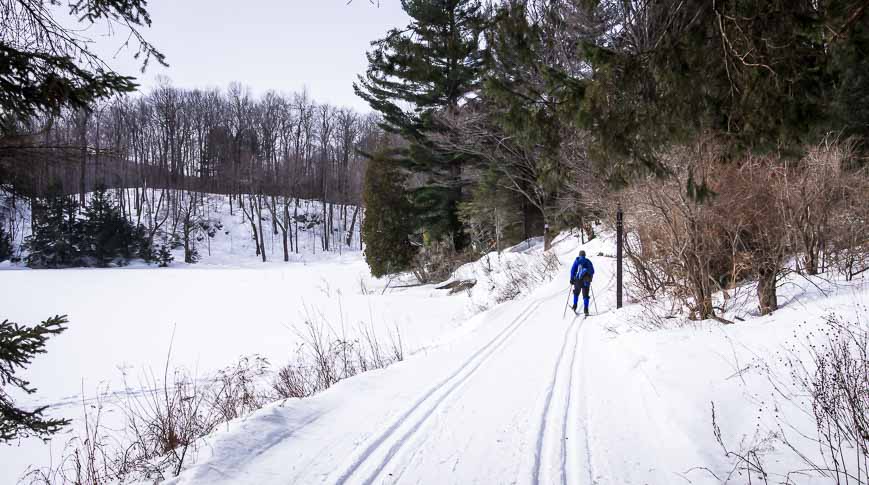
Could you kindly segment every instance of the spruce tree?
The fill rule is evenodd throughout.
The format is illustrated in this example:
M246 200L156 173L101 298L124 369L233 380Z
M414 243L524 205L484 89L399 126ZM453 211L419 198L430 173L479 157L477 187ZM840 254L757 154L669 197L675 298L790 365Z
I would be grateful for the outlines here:
M0 223L0 262L6 261L11 258L13 250L12 245L11 239L9 235L4 227L2 223Z
M862 156L863 163L869 159L869 103L869 40L869 7L860 11L858 6L847 1L834 1L827 5L828 18L826 23L831 41L829 47L831 60L830 67L833 89L832 118L833 122L829 129L842 131L843 138L854 138L858 142L856 147Z
M84 255L90 265L105 267L113 263L124 263L139 253L138 249L140 245L136 238L137 232L106 192L105 187L97 187L85 208L83 220L81 224L81 244Z
M526 2L509 2L498 8L485 38L489 53L487 70L480 98L475 109L481 113L482 126L476 129L489 135L483 146L477 148L488 162L489 169L500 172L507 188L522 197L527 236L543 234L546 250L551 242L555 223L556 205L560 189L570 175L562 159L563 136L567 131L564 121L579 109L581 98L577 93L584 84L563 67L557 58L559 50L554 32L562 27L562 22L553 15L534 16Z
M410 204L404 189L404 179L393 156L397 154L393 151L376 153L369 161L364 180L363 191L363 198L366 209L362 227L362 238L365 245L365 258L374 276L378 277L408 269L413 261L415 251L409 240L409 234L414 230L410 214Z
M458 204L462 198L462 168L468 161L467 157L437 149L429 138L429 133L444 129L436 121L436 114L448 110L455 110L466 96L478 88L484 57L479 42L486 18L479 0L402 0L403 8L413 21L404 29L393 29L383 38L372 43L374 49L367 54L369 68L354 86L355 92L383 116L382 128L400 135L409 142L407 156L402 158L411 171L428 175L428 181L412 193L418 226L435 238L452 237L456 247L461 248L465 243L457 214Z
M0 323L0 437L0 443L33 436L45 439L69 423L66 419L48 419L43 416L46 406L31 410L22 409L16 406L6 387L16 388L28 394L32 394L36 392L29 382L16 375L18 371L28 366L36 355L45 353L45 346L48 339L66 330L65 324L68 323L66 316L55 316L33 327L29 327L5 320Z
M80 223L77 217L78 206L74 198L64 194L59 186L55 185L49 188L47 197L41 198L34 198L32 203L33 219L32 235L28 238L25 244L28 253L26 260L27 265L34 268L62 268L82 265L82 252L80 246Z

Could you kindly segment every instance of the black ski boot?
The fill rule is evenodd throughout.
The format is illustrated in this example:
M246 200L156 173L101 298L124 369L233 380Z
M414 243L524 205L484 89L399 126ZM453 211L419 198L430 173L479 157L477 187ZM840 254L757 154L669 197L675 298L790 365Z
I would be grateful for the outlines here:
M572 310L576 313L577 307L577 305L575 304L571 306Z
M584 308L584 316L589 316L589 312L588 308Z

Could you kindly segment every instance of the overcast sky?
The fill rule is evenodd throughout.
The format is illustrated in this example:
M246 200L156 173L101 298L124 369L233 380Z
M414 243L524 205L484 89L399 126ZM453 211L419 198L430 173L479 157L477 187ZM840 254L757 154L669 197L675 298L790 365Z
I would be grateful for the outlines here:
M350 5L344 0L151 0L147 6L152 18L152 28L145 31L146 38L167 56L168 68L152 63L145 74L141 74L129 48L114 54L125 38L120 30L113 39L97 34L97 28L85 33L95 40L97 50L113 68L124 74L137 76L144 91L155 84L158 76L168 76L176 87L225 87L234 80L250 86L256 95L271 90L287 92L300 91L305 85L315 100L369 112L367 104L353 94L352 83L366 68L365 54L371 40L383 37L390 28L407 25L408 21L397 0L382 0L379 8L370 4L368 0L354 0Z

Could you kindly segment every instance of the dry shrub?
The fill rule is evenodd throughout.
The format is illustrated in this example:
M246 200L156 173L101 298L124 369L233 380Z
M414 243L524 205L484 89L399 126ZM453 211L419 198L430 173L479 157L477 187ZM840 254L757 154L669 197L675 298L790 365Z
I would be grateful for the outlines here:
M377 336L372 325L361 323L357 326L356 337L351 338L347 336L342 321L341 334L337 332L321 314L315 317L309 316L298 334L302 341L292 362L279 369L272 382L272 390L278 398L298 398L307 397L327 389L339 381L369 370L383 368L404 359L403 341L397 327L388 336L388 342L384 343Z
M790 362L793 378L797 385L811 400L811 413L814 417L817 436L814 441L821 456L816 459L809 459L810 454L784 439L784 443L793 451L802 458L811 470L839 484L869 484L869 332L864 321L851 322L833 314L826 317L825 342L810 345L812 365L809 369L801 361L794 359Z
M127 390L129 397L125 404L126 422L125 437L131 441L119 458L117 468L119 475L148 480L161 480L168 476L175 476L179 474L187 461L196 450L198 440L213 431L220 421L219 416L210 405L209 398L211 394L195 377L183 369L176 369L170 379L167 362L167 370L160 385L154 376L147 377L140 387L145 391Z
M495 299L497 303L512 300L524 293L534 289L544 283L552 280L560 268L561 264L554 252L546 252L531 259L513 259L505 261L502 266L503 270L503 280L495 279L494 286Z
M152 374L145 375L135 387L125 383L126 399L118 404L125 419L122 429L110 429L101 423L104 392L94 404L83 402L85 427L82 435L71 438L58 464L28 471L23 480L30 483L47 484L65 483L86 484L121 482L126 480L156 482L179 474L195 455L204 438L221 423L248 415L273 400L292 397L306 397L326 389L338 381L365 371L385 367L404 358L403 342L397 328L389 333L387 342L380 341L371 325L359 324L355 338L348 338L344 332L336 333L328 322L321 317L308 319L299 334L303 341L293 363L278 370L269 387L266 381L270 365L266 359L257 355L242 357L238 362L219 371L213 379L198 379L183 368L171 370L171 348L160 380Z
M712 146L700 146L696 151L684 148L674 151L666 159L671 176L667 178L650 178L634 185L624 194L628 248L627 255L632 262L629 275L642 296L655 297L664 289L675 297L687 308L691 319L704 319L714 316L712 295L719 287L719 283L728 270L727 245L710 200L714 189L706 184L722 179L719 175L720 168L715 161L718 155Z
M726 476L716 475L706 467L694 468L707 471L725 484L736 474L747 477L749 482L754 475L759 482L791 484L813 481L811 477L820 477L832 484L869 485L869 332L858 308L857 321L850 321L833 314L827 315L821 329L822 341L813 337L789 350L782 362L789 369L792 385L786 383L766 368L777 395L800 410L793 416L811 416L814 430L810 431L801 423L794 423L781 413L782 403L767 405L760 403L761 410L775 414L775 423L771 430L757 426L752 437L744 435L736 450L725 445L713 402L712 409L712 427L715 438L734 465ZM774 464L769 455L776 451L790 454L799 468L779 470L774 474L766 470ZM866 308L862 306L862 314L866 315Z
M221 421L228 421L245 416L261 408L271 400L269 395L262 391L262 381L268 373L270 365L267 359L258 355L243 357L236 363L219 371L214 385L210 391L209 406L219 417Z
M728 287L734 287L745 278L754 278L757 282L757 295L760 314L764 315L775 311L778 307L776 288L783 271L785 256L789 253L787 225L787 200L790 195L789 176L792 170L775 159L749 157L740 166L731 165L724 170L719 184L720 192L713 203L716 222L721 233L726 235L725 253L728 263Z
M850 156L847 144L827 140L799 160L787 161L771 156L761 157L750 155L738 160L725 161L714 143L701 143L694 147L675 149L664 158L671 176L663 179L651 178L635 184L623 194L627 215L626 255L629 261L628 270L636 300L653 299L665 292L675 297L694 319L717 318L716 310L725 311L729 294L724 291L724 306L713 306L713 293L733 288L749 280L757 281L757 299L760 314L767 314L778 309L776 289L783 275L792 270L785 264L790 256L799 261L796 270L817 274L822 256L829 255L831 265L850 279L869 267L869 205L866 195L869 183L865 172L846 171L842 168Z
M168 357L161 383L154 375L148 375L134 388L126 384L126 399L119 403L106 403L107 390L101 392L93 402L83 400L84 430L68 442L58 464L29 471L24 480L30 483L49 484L102 484L128 480L139 481L159 481L180 473L185 465L193 459L202 439L222 422L251 414L273 398L260 390L259 382L268 371L268 362L260 356L241 357L237 363L218 372L214 380L199 380L180 367L170 374L170 361ZM102 414L110 405L119 407L125 419L121 429L111 429L102 423Z
M82 406L84 413L84 429L81 435L73 437L66 443L59 463L47 467L28 470L20 481L22 483L37 484L93 484L108 483L120 477L115 469L114 444L102 422L102 416L104 408L104 399L109 391L99 391L93 402L82 398Z

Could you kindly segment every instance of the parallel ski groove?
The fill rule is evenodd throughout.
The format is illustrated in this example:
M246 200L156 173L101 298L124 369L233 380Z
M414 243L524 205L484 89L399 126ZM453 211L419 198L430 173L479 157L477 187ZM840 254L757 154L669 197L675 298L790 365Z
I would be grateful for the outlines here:
M573 350L569 366L569 376L566 401L563 418L562 427L561 468L561 483L565 485L569 482L569 478L573 474L568 474L568 470L573 467L573 461L568 455L568 443L575 443L576 439L568 442L568 425L571 421L571 415L575 415L574 408L576 401L573 397L573 388L577 362L576 356L579 352L579 348L580 336L582 328L579 328L574 335L574 339Z
M553 371L552 378L548 386L538 430L534 459L531 476L531 480L534 485L552 482L543 475L548 471L543 469L541 461L544 453L554 448L559 450L559 458L563 457L566 453L564 449L566 432L566 423L568 408L566 403L569 395L554 401L564 402L564 410L560 416L561 425L557 431L553 431L551 426L547 425L553 406L555 390L559 387L559 377L563 378L564 373L568 372L568 380L572 369L564 369L566 352L569 341L574 340L572 356L576 355L576 343L581 323L577 325L573 320L565 332L561 349ZM564 470L562 465L562 483L564 483Z
M360 468L367 464L370 458L396 434L402 426L438 392L443 391L442 395L436 397L429 407L411 426L409 430L397 438L388 448L385 457L377 462L374 470L363 479L362 483L368 484L372 483L400 448L406 439L420 428L423 423L431 416L441 403L472 375L509 339L536 310L545 300L538 300L525 307L514 320L487 343L480 348L455 371L446 378L431 388L383 432L364 449L343 472L335 483L341 485L346 484Z

